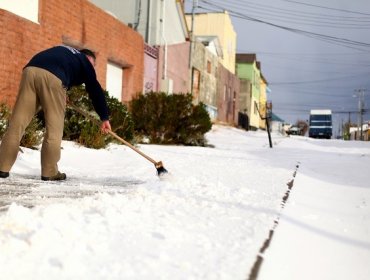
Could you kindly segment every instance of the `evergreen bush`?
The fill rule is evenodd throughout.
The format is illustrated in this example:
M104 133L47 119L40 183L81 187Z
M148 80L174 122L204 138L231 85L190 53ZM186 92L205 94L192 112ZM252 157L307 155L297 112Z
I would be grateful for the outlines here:
M11 112L9 108L5 103L1 103L0 106L0 138L2 138L5 131L7 127L9 118Z
M106 147L106 145L114 140L114 139L105 135L100 133L100 128L93 124L91 120L80 114L68 106L67 105L63 139L68 140L75 141L87 147L97 149ZM115 98L108 95L105 91L107 103L110 111L110 122L113 129L111 130L129 142L133 139L133 133L134 125L130 114L127 109L128 108ZM99 118L95 111L86 91L84 86L72 87L67 93L69 102L69 103L73 104L89 114L98 120Z
M23 136L19 145L27 148L36 149L41 143L43 138L44 132L44 130L42 122L37 116L34 116L31 121L29 125L27 127Z
M143 139L148 139L150 143L161 144L174 144L195 145L202 146L206 145L205 133L211 129L212 125L210 118L203 103L195 106L192 103L192 94L176 94L168 95L163 92L152 92L144 95L140 95L136 98L132 100L130 108L133 120L135 124L135 132Z
M24 134L19 145L28 148L36 149L37 146L40 145L43 137L43 128L42 123L39 118L36 116L32 118L30 123L26 129ZM11 110L6 104L2 103L0 106L0 138L2 138L8 125L11 114Z

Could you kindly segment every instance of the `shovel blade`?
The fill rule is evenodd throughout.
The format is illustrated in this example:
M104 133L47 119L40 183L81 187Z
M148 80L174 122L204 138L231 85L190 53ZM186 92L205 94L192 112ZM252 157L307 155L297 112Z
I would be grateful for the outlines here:
M160 176L164 175L165 174L169 172L162 166L161 167L157 167L157 175Z

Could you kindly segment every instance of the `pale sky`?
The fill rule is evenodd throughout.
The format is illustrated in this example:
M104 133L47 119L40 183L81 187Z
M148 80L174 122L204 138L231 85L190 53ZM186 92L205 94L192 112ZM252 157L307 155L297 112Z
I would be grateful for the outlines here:
M273 102L273 112L289 123L295 123L298 119L307 120L309 116L309 109L331 109L334 113L334 134L340 133L340 125L350 117L352 123L357 123L359 107L359 98L354 96L360 89L364 89L364 108L369 110L370 102L370 0L356 0L352 1L342 0L262 0L199 0L197 5L207 9L197 8L197 12L228 10L231 16L234 27L237 34L237 53L257 53L257 58L261 63L262 72L268 82L271 92L267 98ZM368 110L364 115L363 120L370 120L370 114ZM187 6L191 5L192 0L188 0Z

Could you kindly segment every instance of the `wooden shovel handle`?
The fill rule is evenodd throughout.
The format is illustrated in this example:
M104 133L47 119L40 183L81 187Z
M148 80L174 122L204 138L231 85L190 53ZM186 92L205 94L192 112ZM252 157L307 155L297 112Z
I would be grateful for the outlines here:
M109 130L108 133L115 138L145 158L154 164L156 168L163 166L161 162L158 162L153 159L136 148L131 144L119 136L115 133L113 131ZM82 115L86 117L90 120L95 124L100 127L101 123L101 122L78 107L73 104L69 103L68 102L68 106L69 106L76 111Z
M157 163L156 161L142 152L136 148L131 144L119 136L115 133L113 131L109 130L108 133L115 138L138 153L145 158L151 162L156 165Z

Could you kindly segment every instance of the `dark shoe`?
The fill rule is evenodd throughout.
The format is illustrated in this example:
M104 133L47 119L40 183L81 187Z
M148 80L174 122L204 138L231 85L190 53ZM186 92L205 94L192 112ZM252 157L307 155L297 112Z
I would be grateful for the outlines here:
M48 177L42 176L41 177L42 180L45 181L56 181L65 180L66 178L66 174L64 173L62 173L58 171L58 173L56 175Z
M0 171L0 178L5 178L9 177L9 172L6 172Z

